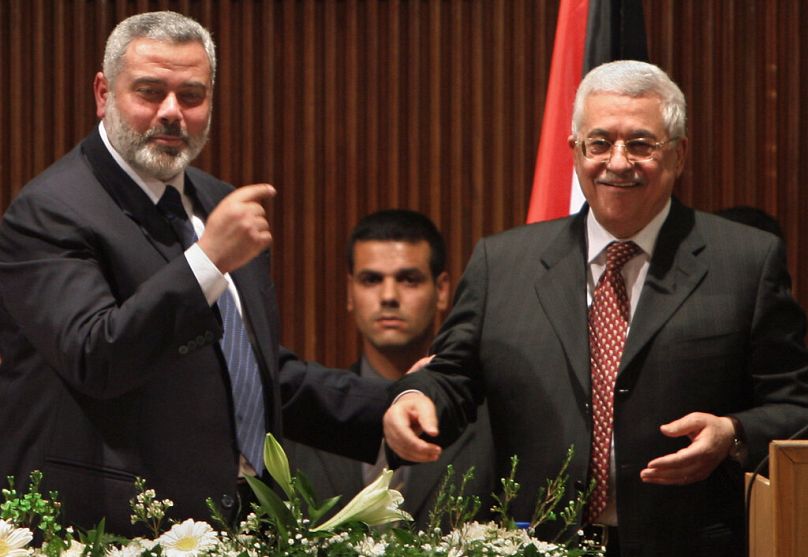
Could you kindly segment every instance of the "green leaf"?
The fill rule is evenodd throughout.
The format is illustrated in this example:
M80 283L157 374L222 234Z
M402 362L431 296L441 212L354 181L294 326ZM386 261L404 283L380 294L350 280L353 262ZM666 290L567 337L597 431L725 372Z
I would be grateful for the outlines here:
M295 490L302 498L309 507L317 507L317 501L313 487L307 476L302 471L297 470L293 477L292 483Z
M392 533L398 543L402 545L414 545L418 544L418 539L412 531L406 529L400 528L393 528Z
M279 496L272 491L266 484L256 478L247 476L245 478L258 500L261 510L265 512L272 520L278 530L278 534L283 538L287 538L289 529L293 527L295 523L294 517L289 509Z
M307 506L309 517L312 523L315 523L334 507L341 498L340 495L328 499L320 504L315 494L314 489L309 479L302 471L298 470L294 476L293 483L296 490L303 499Z
M87 531L87 538L86 545L88 546L85 550L85 555L88 557L102 557L106 554L105 523L105 518L102 518L94 530Z
M312 523L316 523L319 519L329 512L341 499L342 495L338 495L324 501L319 507L310 507L309 512Z

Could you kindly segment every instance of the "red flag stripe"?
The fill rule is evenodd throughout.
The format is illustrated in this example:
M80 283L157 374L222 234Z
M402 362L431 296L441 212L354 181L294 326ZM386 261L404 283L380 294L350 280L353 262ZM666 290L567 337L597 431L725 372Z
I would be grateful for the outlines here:
M561 0L552 57L550 75L532 191L527 218L528 223L569 215L573 170L572 154L567 144L571 123L574 95L582 76L589 0Z

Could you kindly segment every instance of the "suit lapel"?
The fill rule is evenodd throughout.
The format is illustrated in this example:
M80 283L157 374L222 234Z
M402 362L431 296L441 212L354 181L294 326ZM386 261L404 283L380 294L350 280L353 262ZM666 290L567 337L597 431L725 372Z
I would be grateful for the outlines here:
M707 266L697 257L706 245L694 226L694 211L683 206L674 199L672 203L671 211L660 232L646 279L630 329L621 363L621 371L625 369L696 288L707 272Z
M145 192L126 174L112 157L103 142L96 127L92 133L81 143L81 151L99 182L125 215L138 225L146 238L167 261L174 259L183 252L182 246L168 223Z
M541 260L544 270L535 282L535 292L565 352L576 377L582 386L588 391L590 381L586 310L586 250L585 219L587 211L586 208L571 219L568 224L542 255ZM559 288L559 284L573 286Z

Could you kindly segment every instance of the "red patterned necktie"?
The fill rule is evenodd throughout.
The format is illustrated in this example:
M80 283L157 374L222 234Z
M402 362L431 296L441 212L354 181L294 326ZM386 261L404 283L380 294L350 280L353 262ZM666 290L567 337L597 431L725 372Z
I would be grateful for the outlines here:
M588 316L591 379L592 385L593 435L590 468L596 484L587 508L587 523L593 523L605 508L608 496L609 468L613 422L614 386L623 351L630 314L629 301L621 271L623 265L641 251L634 242L613 242L606 247L606 267L595 289Z

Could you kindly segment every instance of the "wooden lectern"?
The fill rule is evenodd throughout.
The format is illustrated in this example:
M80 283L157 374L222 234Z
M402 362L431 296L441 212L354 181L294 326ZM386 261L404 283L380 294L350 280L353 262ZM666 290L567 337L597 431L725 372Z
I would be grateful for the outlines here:
M808 557L808 441L773 441L769 448L769 478L756 477L752 491L749 513L749 557ZM746 474L747 487L751 478L751 474Z

